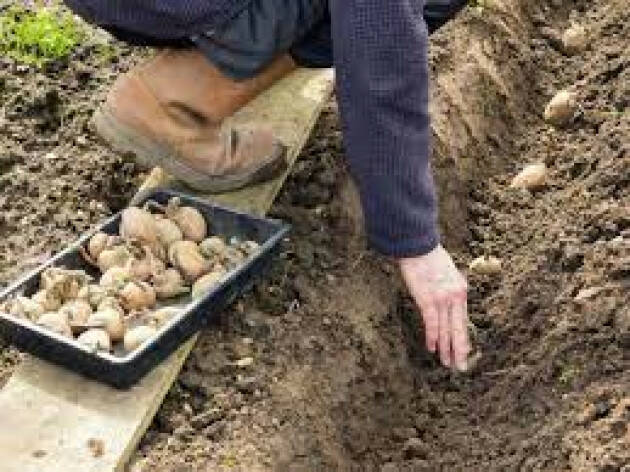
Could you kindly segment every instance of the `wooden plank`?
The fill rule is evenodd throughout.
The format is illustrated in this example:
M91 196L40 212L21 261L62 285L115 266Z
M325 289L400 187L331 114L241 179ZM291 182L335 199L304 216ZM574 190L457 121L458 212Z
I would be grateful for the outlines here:
M130 390L120 391L86 379L64 369L30 357L21 364L0 393L0 410L3 416L0 425L0 469L4 472L121 472L147 428L196 341L196 337L183 345L170 358L155 369ZM238 123L262 121L271 125L279 137L288 145L291 165L295 161L332 89L332 70L298 70L251 103L233 119ZM208 198L238 209L262 215L267 211L285 179L286 174L275 180L236 192ZM159 169L154 169L139 191L158 186L178 186ZM103 447L94 454L94 445Z

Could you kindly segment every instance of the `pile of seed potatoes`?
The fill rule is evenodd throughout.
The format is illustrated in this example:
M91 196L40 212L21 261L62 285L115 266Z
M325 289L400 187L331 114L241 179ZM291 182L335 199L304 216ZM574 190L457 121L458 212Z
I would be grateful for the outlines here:
M195 299L207 293L223 279L227 272L240 265L258 250L259 245L253 241L226 240L208 234L208 225L202 214L195 208L182 205L178 198L172 198L165 207L151 200L143 208L131 207L122 211L119 235L96 233L81 251L86 261L97 268L100 274L98 282L85 271L56 267L51 267L41 273L39 290L31 297L18 296L0 305L0 311L29 320L60 335L75 338L80 343L95 351L130 353L154 337L159 329L182 310L181 306L169 305L169 301L188 293Z

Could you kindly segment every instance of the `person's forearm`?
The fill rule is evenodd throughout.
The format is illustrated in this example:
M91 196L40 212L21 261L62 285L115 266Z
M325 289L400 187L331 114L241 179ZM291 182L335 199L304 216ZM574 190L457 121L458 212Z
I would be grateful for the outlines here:
M427 29L422 17L423 2L415 0L395 0L384 2L377 0L339 0L332 3L333 38L339 97L347 155L351 171L359 186L366 219L367 232L372 246L381 252L396 257L412 256L427 253L436 247L439 241L436 223L436 197L429 163L430 137L428 101Z

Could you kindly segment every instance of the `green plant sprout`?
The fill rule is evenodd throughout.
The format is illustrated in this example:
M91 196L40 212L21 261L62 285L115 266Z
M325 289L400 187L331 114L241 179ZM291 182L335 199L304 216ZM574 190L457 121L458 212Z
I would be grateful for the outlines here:
M29 6L24 4L15 4L0 15L0 52L20 62L41 66L49 61L62 59L68 56L81 39L81 33L72 15L60 9L55 3L47 2L38 2Z

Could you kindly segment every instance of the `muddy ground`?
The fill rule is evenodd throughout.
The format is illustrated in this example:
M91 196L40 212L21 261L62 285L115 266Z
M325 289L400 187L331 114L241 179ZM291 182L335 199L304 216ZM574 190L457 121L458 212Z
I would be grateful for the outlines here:
M292 222L294 230L269 278L223 315L221 322L203 335L132 460L130 471L378 471L385 472L472 471L629 472L630 468L630 314L629 310L630 166L630 16L622 1L554 1L528 7L522 32L511 39L510 54L492 58L524 75L494 78L522 83L528 94L511 101L519 107L503 118L504 103L471 90L483 108L478 121L510 123L497 131L498 139L479 140L467 159L482 164L457 191L464 194L465 208L446 205L442 215L448 244L463 269L475 256L490 254L503 259L503 271L494 277L469 274L470 314L480 359L467 375L445 371L422 347L422 331L414 307L401 285L394 264L365 249L358 202L344 166L337 110L331 101L271 213ZM113 78L137 60L137 53L115 44L115 54L104 54L88 43L70 65L58 64L41 73L0 59L0 255L0 283L5 283L100 219L124 205L141 178L135 168L100 145L88 127L89 116ZM457 60L444 45L465 30L475 35L466 41L483 41L503 23L501 10L489 7L468 10L433 39L432 68L437 82ZM573 85L578 89L582 111L568 127L558 130L541 122L542 107L558 89ZM510 180L526 163L545 161L551 172L546 186L534 192L509 189ZM593 35L586 50L571 57L561 51L554 32L559 32L577 20ZM0 354L0 385L20 356L5 347ZM232 361L251 355L253 366L235 371ZM496 41L510 40L511 31L503 32ZM453 187L443 184L442 197ZM435 162L439 173L444 161Z

